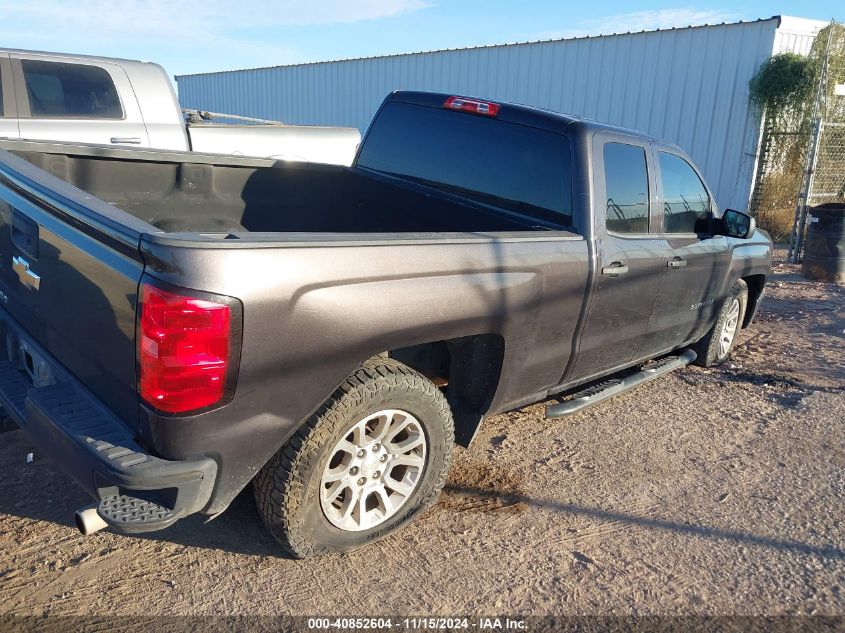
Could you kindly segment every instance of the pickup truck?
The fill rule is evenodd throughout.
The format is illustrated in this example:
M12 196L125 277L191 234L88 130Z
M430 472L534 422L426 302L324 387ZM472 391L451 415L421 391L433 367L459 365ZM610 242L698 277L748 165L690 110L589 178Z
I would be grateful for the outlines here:
M562 394L546 415L564 416L693 361L705 366L722 362L760 304L771 261L772 241L743 212L719 211L695 164L681 149L633 131L532 108L441 94L396 91L381 104L351 168L183 153L13 141L0 141L0 325L6 353L0 368L0 403L43 453L67 470L95 501L75 515L83 534L108 526L125 533L159 530L192 513L217 516L250 481L265 525L288 553L300 557L356 548L382 537L430 506L444 483L454 443L469 445L483 417Z
M350 166L360 140L360 132L354 128L296 126L232 115L181 110L169 76L162 67L153 63L111 58L6 49L0 49L0 137L150 148L241 155Z

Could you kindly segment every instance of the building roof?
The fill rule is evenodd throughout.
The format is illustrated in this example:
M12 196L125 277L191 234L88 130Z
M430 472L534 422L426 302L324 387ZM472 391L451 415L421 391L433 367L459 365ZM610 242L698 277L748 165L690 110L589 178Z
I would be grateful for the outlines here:
M372 60L410 56L474 50L479 50L544 43L572 41L672 31L680 31L698 29L718 26L752 24L762 22L777 21L776 28L780 28L783 21L788 21L791 30L804 34L813 29L812 35L828 23L815 20L776 15L769 18L732 22L724 22L716 24L705 24L630 32L621 32L526 41L518 42L508 42L495 44L408 52L317 61L254 67L177 75L176 78L183 77L221 74L285 68L301 67L335 63Z

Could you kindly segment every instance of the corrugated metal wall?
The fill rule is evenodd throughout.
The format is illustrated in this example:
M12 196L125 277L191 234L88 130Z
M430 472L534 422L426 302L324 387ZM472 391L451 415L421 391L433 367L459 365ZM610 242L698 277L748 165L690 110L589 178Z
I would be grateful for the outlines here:
M759 64L772 54L778 22L777 18L753 22L596 37L404 55L177 77L180 100L185 107L282 120L289 123L352 126L365 130L385 94L396 89L431 90L526 104L588 117L641 130L686 148L702 169L721 207L745 208L750 190L759 126L748 104L748 83Z

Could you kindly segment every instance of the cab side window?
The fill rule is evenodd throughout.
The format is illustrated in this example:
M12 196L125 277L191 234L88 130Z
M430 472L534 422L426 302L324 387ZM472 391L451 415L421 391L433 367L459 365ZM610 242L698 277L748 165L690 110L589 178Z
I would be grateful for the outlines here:
M21 63L32 117L40 118L122 119L123 113L114 83L106 70L97 66L23 59Z
M644 147L620 143L606 143L603 150L606 199L606 229L618 233L631 233L636 234L649 233L649 191L646 155Z
M675 155L659 151L660 172L663 196L663 228L666 233L707 233L710 228L711 210L710 198L705 187L696 173L687 161Z

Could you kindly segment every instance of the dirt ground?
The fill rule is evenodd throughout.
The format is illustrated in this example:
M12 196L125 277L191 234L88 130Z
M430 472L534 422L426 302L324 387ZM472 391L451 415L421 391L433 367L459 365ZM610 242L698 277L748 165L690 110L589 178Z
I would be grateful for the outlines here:
M194 516L165 531L138 538L105 532L83 538L73 526L72 512L89 501L77 487L36 452L33 464L25 459L34 448L19 430L0 437L0 614L264 614L347 615L574 614L845 614L845 289L801 279L794 267L778 264L757 323L743 335L730 363L718 369L687 368L565 420L545 420L543 403L488 419L470 450L459 450L441 502L415 523L378 544L351 554L303 561L285 560L261 525L249 490L224 514L208 525Z

